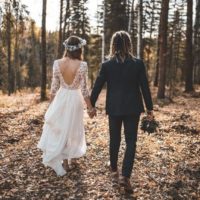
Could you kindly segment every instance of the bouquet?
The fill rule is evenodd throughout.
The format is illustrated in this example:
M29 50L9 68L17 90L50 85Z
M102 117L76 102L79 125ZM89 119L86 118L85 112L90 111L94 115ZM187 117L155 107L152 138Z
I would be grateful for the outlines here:
M141 121L141 125L140 126L141 130L144 130L142 131L149 133L147 134L151 134L155 132L156 132L156 131L159 126L158 120L157 122L153 117L153 119L149 119L149 118L148 116L144 116Z

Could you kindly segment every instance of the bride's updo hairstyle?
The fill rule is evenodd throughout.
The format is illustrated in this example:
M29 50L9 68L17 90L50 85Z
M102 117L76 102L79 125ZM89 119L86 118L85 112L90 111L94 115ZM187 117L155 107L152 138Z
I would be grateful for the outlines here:
M118 62L119 61L122 62L127 58L134 58L133 54L132 53L132 44L130 36L127 32L123 31L118 31L113 34L110 45L110 53L109 57L112 58L116 58Z
M80 60L84 59L82 57L82 48L85 44L86 46L86 40L83 39L79 37L75 36L71 36L63 42L64 48L65 46L65 51L63 57L68 57L72 59L76 59Z

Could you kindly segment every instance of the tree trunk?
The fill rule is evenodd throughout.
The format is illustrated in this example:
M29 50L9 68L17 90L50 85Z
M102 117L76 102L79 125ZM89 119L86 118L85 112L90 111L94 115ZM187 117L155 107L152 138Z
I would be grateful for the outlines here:
M187 22L186 39L186 48L185 55L186 59L185 72L185 92L190 92L194 90L193 85L193 50L192 46L193 34L192 22L193 23L192 17L193 11L193 0L189 0L191 1L187 1Z
M12 92L12 73L11 58L11 20L10 22L11 18L11 10L10 6L11 6L9 3L8 7L8 11L6 17L8 18L6 19L7 25L6 23L7 31L6 37L7 47L7 57L8 73L8 95L10 96Z
M103 64L105 57L105 0L103 3L103 24L102 39L102 50L101 61Z
M173 19L171 34L169 42L170 42L170 47L169 49L170 51L168 60L169 66L168 65L169 70L168 74L169 90L169 97L171 100L175 93L176 81L176 79L177 67L179 59L179 45L181 42L178 36L179 34L180 28L179 30L180 24L180 15L178 10L177 9L174 13L174 21Z
M2 41L2 33L0 28L0 89L2 88L3 82L2 74L3 60L3 56L2 53L3 55ZM1 22L2 16L1 9L0 11L0 26L1 28Z
M149 38L151 44L152 38L153 28L155 19L154 17L155 13L154 15L155 4L155 0L153 0L152 3L151 19L150 25L149 36ZM146 46L147 49L148 47L147 52L147 59L146 64L148 72L149 70L151 61L150 58L151 50L151 46L150 44Z
M60 0L60 12L59 27L59 32L58 47L58 54L57 58L60 58L62 54L62 45L63 37L62 32L63 34L62 30L63 16L63 0Z
M196 5L196 15L195 19L194 34L194 46L195 44L194 49L194 79L195 83L200 84L200 55L199 57L200 53L200 0L197 0Z
M22 88L21 87L21 76L19 66L19 40L18 25L18 20L16 23L16 28L15 32L16 30L15 37L15 44L14 55L14 59L15 75L15 87L18 89Z
M142 59L143 57L143 48L142 39L142 35L143 19L143 0L138 0L138 35L137 50L137 57Z
M162 3L160 23L160 37L159 59L159 74L158 85L158 89L157 98L160 99L165 98L165 90L166 74L167 56L167 39L168 21L168 16L169 4L169 0L163 0Z
M134 0L132 0L131 5L131 9L129 15L128 29L128 32L131 33L132 24L133 20L134 10Z
M42 65L41 82L41 99L42 101L46 99L46 12L47 0L43 0L43 4L42 17L42 49L41 53L42 61Z
M66 36L67 19L70 17L70 8L69 10L70 6L70 0L67 0L66 4L67 2L66 7L64 20L63 31L62 35L63 39L64 40ZM68 26L69 28L69 23Z
M155 68L156 68L155 74L154 85L156 87L158 87L158 83L159 73L159 59L160 45L161 37L160 39L161 29L160 31L161 23L161 19L160 17L159 25L158 36L157 43L157 47L156 56L157 56L156 60L156 64Z

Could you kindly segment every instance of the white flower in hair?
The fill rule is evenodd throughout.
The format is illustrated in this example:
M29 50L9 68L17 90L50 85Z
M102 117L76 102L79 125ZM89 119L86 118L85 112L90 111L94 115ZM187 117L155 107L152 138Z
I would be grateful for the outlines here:
M68 40L65 40L63 43L63 44L65 48L66 49L70 51L74 51L82 47L83 45L84 47L87 43L85 39L79 38L80 42L79 44L75 45L70 45L68 44Z

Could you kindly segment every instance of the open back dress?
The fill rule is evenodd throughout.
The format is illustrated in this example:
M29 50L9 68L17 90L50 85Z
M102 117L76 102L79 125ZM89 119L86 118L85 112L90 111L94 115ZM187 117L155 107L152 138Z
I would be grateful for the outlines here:
M53 66L53 75L51 87L51 93L55 95L54 99L50 105L45 115L45 120L42 135L38 144L38 148L40 148L43 152L43 164L50 167L54 169L58 176L63 176L66 172L62 165L62 161L65 159L77 158L83 156L86 152L86 144L84 126L83 121L84 101L83 97L88 97L89 93L87 87L87 73L88 71L86 62L81 61L80 67L77 70L73 81L70 85L65 82L60 69L58 60L55 60Z

